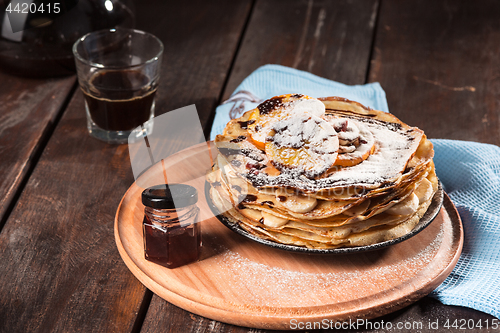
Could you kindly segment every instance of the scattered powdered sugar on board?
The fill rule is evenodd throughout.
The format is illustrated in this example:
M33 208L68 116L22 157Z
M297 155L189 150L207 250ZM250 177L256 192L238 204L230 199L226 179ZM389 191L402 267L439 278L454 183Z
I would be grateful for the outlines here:
M385 280L384 284L396 287L404 281L426 267L433 259L441 244L444 232L442 227L434 239L421 251L412 256L393 263L379 266L372 266L355 271L346 271L323 273L318 273L295 271L269 265L251 260L227 248L218 258L217 265L225 266L230 273L224 276L225 283L238 286L241 291L237 297L245 298L245 303L257 306L282 307L298 307L319 306L330 300L333 294L337 300L339 295L343 295L343 300L347 301L371 295L380 290L377 281ZM369 283L373 283L372 287L366 288ZM335 265L335 258L332 258L332 265ZM361 285L365 288L356 288Z

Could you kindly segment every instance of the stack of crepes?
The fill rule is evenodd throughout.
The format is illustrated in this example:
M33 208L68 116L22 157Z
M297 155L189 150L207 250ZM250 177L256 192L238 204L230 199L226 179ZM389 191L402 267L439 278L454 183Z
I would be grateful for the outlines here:
M403 236L413 229L427 210L438 187L433 161L433 146L420 129L406 125L393 115L368 108L358 103L340 97L313 98L299 94L276 96L228 123L222 135L217 136L215 142L218 152L212 170L207 174L212 202L230 223L236 223L250 234L279 243L311 248L324 249L369 245Z

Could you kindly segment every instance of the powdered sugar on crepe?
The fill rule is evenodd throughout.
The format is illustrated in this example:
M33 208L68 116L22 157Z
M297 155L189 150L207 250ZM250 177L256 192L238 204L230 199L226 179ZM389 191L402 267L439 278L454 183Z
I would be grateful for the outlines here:
M277 147L281 147L300 148L307 144L308 145L319 153L335 153L337 150L333 150L331 145L328 145L328 139L337 135L334 129L326 122L320 118L309 114L301 114L281 121L274 124L273 129L276 133L271 139Z
M305 190L316 191L325 188L346 187L350 186L365 187L379 187L382 183L396 179L405 169L407 162L415 152L420 142L421 136L412 137L411 133L414 129L405 129L396 123L390 123L372 119L367 119L359 118L359 119L375 139L375 151L366 160L359 164L351 167L344 168L340 167L325 178L317 179L309 179L296 170L291 169L284 172L277 176L271 176L261 173L255 173L247 175L247 177L255 187L266 186L286 186L297 187Z
M275 167L285 173L291 169L296 173L304 174L308 177L314 177L323 174L332 167L336 160L339 145L337 135L333 127L324 120L311 114L303 113L274 123L270 135L266 140L266 154L269 158Z

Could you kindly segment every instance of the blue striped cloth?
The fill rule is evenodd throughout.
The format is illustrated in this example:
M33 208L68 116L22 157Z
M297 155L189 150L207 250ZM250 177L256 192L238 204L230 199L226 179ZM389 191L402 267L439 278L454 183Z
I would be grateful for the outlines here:
M437 174L445 189L459 211L464 227L465 239L462 255L450 276L430 295L445 304L469 307L500 318L500 148L496 146L472 142L437 139L432 139L436 153L434 158ZM234 98L231 102L218 106L211 133L211 139L222 132L232 113L233 117L240 116L243 112L255 108L262 101L277 95L299 92L313 97L334 96L341 96L378 110L389 111L384 91L378 83L350 86L322 78L309 73L277 65L266 65L257 69L240 84L233 94Z

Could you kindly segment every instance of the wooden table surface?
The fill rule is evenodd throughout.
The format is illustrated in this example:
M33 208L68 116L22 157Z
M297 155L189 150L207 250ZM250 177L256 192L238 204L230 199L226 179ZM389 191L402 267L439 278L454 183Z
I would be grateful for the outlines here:
M405 122L423 129L430 138L444 138L500 144L500 2L495 0L471 1L324 0L287 1L283 0L202 1L188 0L172 2L147 0L136 4L136 27L157 35L165 45L161 83L157 97L157 114L195 103L202 123L208 135L216 106L229 97L241 80L261 65L274 63L305 70L320 76L348 84L359 84L378 81L385 90L391 112ZM168 303L150 292L130 273L118 254L113 233L114 214L122 196L133 181L127 145L110 145L91 138L87 133L83 97L74 76L49 80L20 78L0 72L0 332L262 332L258 330L229 325L191 314ZM426 327L428 322L461 319L485 320L493 317L471 309L443 305L428 296L412 305L372 321L423 323L422 332L437 332ZM376 329L364 329L359 332L383 332Z

